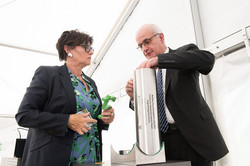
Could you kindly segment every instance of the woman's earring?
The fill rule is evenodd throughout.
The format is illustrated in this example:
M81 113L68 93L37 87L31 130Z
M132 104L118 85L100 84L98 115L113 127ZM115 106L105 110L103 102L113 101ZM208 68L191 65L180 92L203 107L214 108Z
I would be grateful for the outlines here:
M68 56L72 58L73 55L70 53L68 53Z

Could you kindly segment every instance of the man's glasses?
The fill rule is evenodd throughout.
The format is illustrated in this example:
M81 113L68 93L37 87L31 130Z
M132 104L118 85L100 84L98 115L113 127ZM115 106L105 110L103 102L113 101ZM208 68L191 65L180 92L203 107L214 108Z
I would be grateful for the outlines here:
M142 49L143 44L145 46L149 44L150 44L150 43L152 40L152 38L160 34L158 33L157 33L152 36L143 40L142 43L138 44L137 50L138 49Z
M92 51L94 52L94 48L92 46L85 44L81 44L78 46L82 46L88 54L91 50Z

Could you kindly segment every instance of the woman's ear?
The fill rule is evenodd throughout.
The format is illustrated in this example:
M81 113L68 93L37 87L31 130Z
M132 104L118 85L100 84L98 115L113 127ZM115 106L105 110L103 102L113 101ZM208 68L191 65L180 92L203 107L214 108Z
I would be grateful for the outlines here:
M68 54L70 51L70 49L68 45L64 45L64 51Z

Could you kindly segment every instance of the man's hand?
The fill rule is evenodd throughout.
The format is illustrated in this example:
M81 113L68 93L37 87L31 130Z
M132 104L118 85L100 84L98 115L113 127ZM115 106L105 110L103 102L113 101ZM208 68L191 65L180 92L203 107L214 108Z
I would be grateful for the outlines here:
M132 102L134 100L133 91L133 79L131 78L127 83L126 88L125 86L126 92L130 98Z
M145 61L141 63L142 64L138 66L137 69L144 68L148 68L157 69L158 67L158 56L156 57L154 57Z

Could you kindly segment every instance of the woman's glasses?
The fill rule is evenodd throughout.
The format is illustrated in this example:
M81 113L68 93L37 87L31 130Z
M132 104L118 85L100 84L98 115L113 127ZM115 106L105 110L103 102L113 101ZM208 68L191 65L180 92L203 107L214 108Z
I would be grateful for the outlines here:
M95 52L94 51L94 49L91 45L83 44L78 45L81 46L85 49L85 51L89 53L91 51Z

